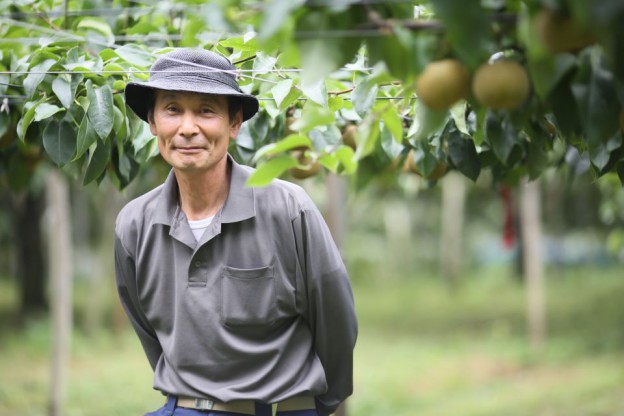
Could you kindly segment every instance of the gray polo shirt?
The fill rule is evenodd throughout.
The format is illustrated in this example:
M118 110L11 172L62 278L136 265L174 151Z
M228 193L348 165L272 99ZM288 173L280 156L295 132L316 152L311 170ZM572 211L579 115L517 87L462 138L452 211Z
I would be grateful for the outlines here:
M307 194L299 186L279 180L264 188L246 188L245 183L253 169L236 164L231 158L231 181L228 199L198 243L178 202L178 190L175 176L171 173L164 184L127 204L118 215L116 226L115 255L117 285L121 301L139 337L154 372L154 388L164 393L224 401L249 399L272 403L297 395L314 396L321 414L333 412L339 403L352 393L353 352L357 331L352 292L345 267L322 216Z

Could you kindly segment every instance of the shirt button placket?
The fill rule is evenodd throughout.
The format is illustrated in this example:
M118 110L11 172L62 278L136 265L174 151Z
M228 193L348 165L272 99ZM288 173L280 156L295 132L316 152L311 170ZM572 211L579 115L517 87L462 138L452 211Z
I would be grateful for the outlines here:
M206 286L206 272L205 268L206 262L199 260L193 260L189 268L189 275L188 279L189 283L194 286Z

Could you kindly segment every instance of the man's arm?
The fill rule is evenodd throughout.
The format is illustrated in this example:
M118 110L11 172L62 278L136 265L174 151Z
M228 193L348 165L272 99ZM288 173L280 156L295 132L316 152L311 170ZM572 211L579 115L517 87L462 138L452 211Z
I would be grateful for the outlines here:
M162 354L162 348L152 327L151 327L140 306L136 284L136 271L134 258L129 253L123 245L117 233L116 232L114 249L115 257L115 267L117 287L121 303L125 310L134 329L138 336L153 370L154 370L159 359Z
M327 393L317 397L317 407L323 416L334 412L340 403L353 393L353 351L357 335L357 321L355 313L353 296L347 272L338 250L323 218L317 209L309 209L303 211L293 222L297 240L299 261L302 267L306 289L307 305L305 315L313 335L316 352L324 368L328 385Z

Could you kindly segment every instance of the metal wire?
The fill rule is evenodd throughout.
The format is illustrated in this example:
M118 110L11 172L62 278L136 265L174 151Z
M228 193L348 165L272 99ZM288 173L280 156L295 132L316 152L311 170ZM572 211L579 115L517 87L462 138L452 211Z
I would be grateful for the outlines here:
M5 20L16 26L27 28L44 33L51 34L55 36L60 35L65 35L69 38L83 42L89 42L93 44L114 49L122 48L122 45L118 45L114 43L110 44L105 42L101 42L96 40L88 39L82 36L76 35L60 29L56 30L50 29L36 25L17 21L13 19L8 19L0 17L0 20ZM135 52L140 55L152 57L160 57L172 61L199 68L210 69L215 69L210 67L196 63L179 60L175 58L161 56L150 52L137 49ZM277 84L277 81L268 80L248 75L240 74L240 76L252 79L256 79L273 84ZM228 72L236 74L237 70L232 71L220 70L222 72Z
M140 2L146 6L140 7L121 7L108 9L106 8L98 8L82 10L53 10L46 12L13 12L0 14L0 17L5 17L13 19L18 19L36 17L49 17L53 18L62 17L66 15L71 17L90 16L103 16L116 15L125 12L140 12L152 10L159 10L159 6L152 3L154 2ZM358 0L350 1L346 6L361 5L390 4L412 4L417 5L415 0ZM314 8L335 8L336 4L331 0L310 1L305 7ZM202 5L181 4L169 3L170 11L186 11L201 8ZM265 3L259 2L255 4L248 4L247 7L260 9Z

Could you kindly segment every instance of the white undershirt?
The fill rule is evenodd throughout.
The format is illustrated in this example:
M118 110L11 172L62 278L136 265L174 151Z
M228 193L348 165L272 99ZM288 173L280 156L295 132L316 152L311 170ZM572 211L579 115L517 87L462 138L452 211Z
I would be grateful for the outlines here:
M190 227L194 235L196 240L199 242L203 234L208 227L211 223L214 218L214 215L200 220L192 221L188 221Z

